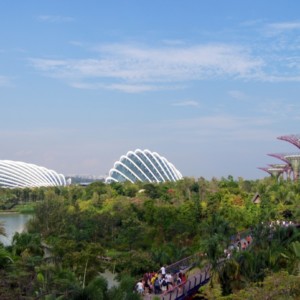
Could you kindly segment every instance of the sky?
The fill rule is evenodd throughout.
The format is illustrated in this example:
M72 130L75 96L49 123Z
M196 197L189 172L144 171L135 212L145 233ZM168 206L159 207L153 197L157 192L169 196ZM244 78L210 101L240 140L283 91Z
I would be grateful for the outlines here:
M231 175L235 178L258 179L268 175L257 168L281 161L266 155L270 153L296 153L298 148L286 142L278 140L278 136L300 133L300 2L296 0L273 1L249 0L150 0L86 0L37 0L17 1L13 0L0 2L0 146L0 159L17 160L40 165L66 175L107 175L114 162L130 150L149 149L167 158L185 176L219 178Z

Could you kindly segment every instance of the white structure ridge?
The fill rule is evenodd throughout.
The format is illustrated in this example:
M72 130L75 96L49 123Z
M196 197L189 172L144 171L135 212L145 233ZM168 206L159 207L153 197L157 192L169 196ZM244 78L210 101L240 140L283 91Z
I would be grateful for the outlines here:
M166 158L159 155L158 153L149 151L148 149L143 150L139 149L134 150L136 151L128 151L126 155L122 155L119 160L114 163L113 168L109 171L109 175L106 179L106 183L119 182L129 181L133 183L137 181L150 182L158 182L175 181L179 180L183 177L180 172L176 169L174 165L169 162Z
M28 163L17 161L4 160L0 160L0 187L20 188L31 187L37 187L60 186L66 186L67 184L64 174L59 174L53 170L47 169L47 168Z

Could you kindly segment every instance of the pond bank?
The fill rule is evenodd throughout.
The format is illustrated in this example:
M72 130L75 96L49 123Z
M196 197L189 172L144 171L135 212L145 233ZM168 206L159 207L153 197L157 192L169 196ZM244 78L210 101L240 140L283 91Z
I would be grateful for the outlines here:
M2 222L4 226L6 233L6 237L0 235L0 242L4 244L6 246L11 245L12 239L15 233L18 232L20 233L26 230L26 224L33 216L33 214L26 214L15 212L10 212L4 211L6 212L0 212L0 222Z
M38 201L34 201L36 202L31 202L19 203L14 206L10 208L5 208L2 206L1 205L0 214L5 213L27 213L31 214L34 213L36 205L37 205Z

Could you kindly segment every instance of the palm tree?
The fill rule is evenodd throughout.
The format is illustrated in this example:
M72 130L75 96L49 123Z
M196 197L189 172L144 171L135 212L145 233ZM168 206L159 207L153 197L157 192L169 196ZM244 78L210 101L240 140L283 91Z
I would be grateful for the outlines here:
M5 266L10 264L13 263L13 260L10 255L11 255L8 251L1 247L0 248L0 268L6 267Z
M171 257L169 249L165 246L162 246L158 247L153 247L151 251L151 256L154 262L158 265L163 265L167 264L171 262Z
M210 275L210 284L213 289L214 283L215 283L219 281L218 275L220 270L220 258L223 254L222 237L216 233L210 237L205 243L204 247L207 258L209 263Z
M108 285L106 279L100 276L97 276L85 287L78 291L73 294L72 299L75 300L83 300L87 299L94 300L104 300L108 298L107 295L107 289Z
M39 256L43 256L44 253L43 250L41 242L41 238L39 234L21 233L16 232L14 236L13 237L12 245L13 253L17 255L22 255L22 253L29 253L32 255Z
M286 259L288 264L288 268L291 272L291 273L296 275L299 276L300 274L300 243L299 241L295 241L291 243L284 253L281 253L281 256L285 259Z
M224 295L228 295L233 292L233 291L241 288L242 287L242 283L240 271L240 266L238 262L238 261L233 258L232 259L226 260L223 265L220 269L219 274L219 278L222 289L222 294Z

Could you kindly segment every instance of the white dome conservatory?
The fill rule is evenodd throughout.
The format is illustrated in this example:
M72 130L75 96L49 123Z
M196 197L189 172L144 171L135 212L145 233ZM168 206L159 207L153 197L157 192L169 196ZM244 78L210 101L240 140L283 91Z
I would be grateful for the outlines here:
M63 186L67 185L64 175L56 173L55 171L47 169L43 167L32 164L16 161L4 160L0 160L0 187L18 188L29 187L38 187L59 186Z
M137 181L148 182L155 182L176 181L182 179L182 174L176 169L174 165L170 163L167 159L161 156L155 152L151 152L147 149L143 150L138 149L134 151L129 151L126 155L122 155L119 160L115 162L113 168L109 171L109 175L106 179L106 183L119 182L129 181L133 183Z

